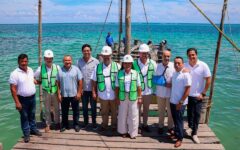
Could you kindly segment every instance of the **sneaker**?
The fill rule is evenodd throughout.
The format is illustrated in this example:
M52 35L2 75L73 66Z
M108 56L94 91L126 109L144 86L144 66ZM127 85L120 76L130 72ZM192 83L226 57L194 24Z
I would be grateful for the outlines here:
M27 143L30 141L30 136L24 136L24 142Z
M31 135L42 136L42 133L37 130L35 131L31 131L30 133Z
M194 142L194 143L199 144L200 144L200 141L197 135L193 135L192 138Z
M80 129L79 125L75 125L74 130L75 128L75 132L79 132L80 130Z
M193 129L189 128L185 130L185 133L187 136L191 136L192 132L192 130Z
M160 134L160 135L164 133L164 129L162 128L158 128L158 134Z
M150 126L146 125L142 127L143 130L147 132L151 132L149 127Z

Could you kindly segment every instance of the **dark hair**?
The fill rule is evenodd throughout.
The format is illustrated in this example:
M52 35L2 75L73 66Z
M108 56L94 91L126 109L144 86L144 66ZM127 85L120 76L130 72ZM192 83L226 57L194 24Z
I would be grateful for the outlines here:
M187 55L188 55L190 51L194 51L196 54L197 56L198 53L196 48L191 48L187 49Z
M18 62L20 62L20 60L27 58L28 61L28 55L24 54L20 54L18 57Z
M184 61L182 57L178 56L177 55L174 59L174 60L177 59L181 59L184 64Z
M85 47L89 47L91 52L92 50L92 49L90 45L88 44L84 44L82 47L82 52Z

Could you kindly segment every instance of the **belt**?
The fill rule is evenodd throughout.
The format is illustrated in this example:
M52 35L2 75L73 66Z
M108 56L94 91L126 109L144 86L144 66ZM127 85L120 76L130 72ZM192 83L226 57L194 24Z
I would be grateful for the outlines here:
M20 98L32 98L36 95L34 94L30 96L26 96L16 95Z

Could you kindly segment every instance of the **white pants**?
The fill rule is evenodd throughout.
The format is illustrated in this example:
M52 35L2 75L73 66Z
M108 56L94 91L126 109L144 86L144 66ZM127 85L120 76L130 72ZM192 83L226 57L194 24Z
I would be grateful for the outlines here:
M132 138L137 136L138 135L139 117L139 113L137 100L135 101L130 101L127 95L126 98L124 101L120 101L120 103L118 111L118 124L117 128L119 133L122 134L124 134L129 133Z
M168 123L168 129L174 128L173 127L173 122L170 106L170 98L165 98L157 97L158 104L159 118L159 128L163 128L164 126L164 121L166 109L167 107Z
M46 123L48 126L51 125L52 120L51 115L51 110L53 107L54 123L56 124L60 122L59 109L59 105L57 99L57 94L50 94L43 90L43 98L45 110L45 115L44 113L45 117Z

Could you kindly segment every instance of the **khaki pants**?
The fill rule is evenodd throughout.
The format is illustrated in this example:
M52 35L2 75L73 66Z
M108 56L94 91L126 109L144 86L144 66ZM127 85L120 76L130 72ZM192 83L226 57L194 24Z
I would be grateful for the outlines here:
M104 100L99 98L101 106L102 123L102 125L103 128L107 128L108 126L109 116L109 112L111 112L111 126L112 128L116 128L117 126L116 127L117 123L117 106L115 100Z
M159 116L159 128L163 128L164 126L164 121L166 109L167 109L168 121L168 129L174 128L173 127L173 122L170 106L170 98L165 98L157 97L158 106Z
M145 126L147 125L148 117L149 107L152 101L153 96L152 94L150 95L142 95L142 101L143 101L141 105L139 107L139 127L141 124L141 107L143 104L143 125Z
M51 109L53 109L54 121L55 125L56 124L60 122L59 104L57 100L57 94L50 94L47 92L43 90L43 98L45 110L45 115L46 125L51 125L52 120L51 115Z

